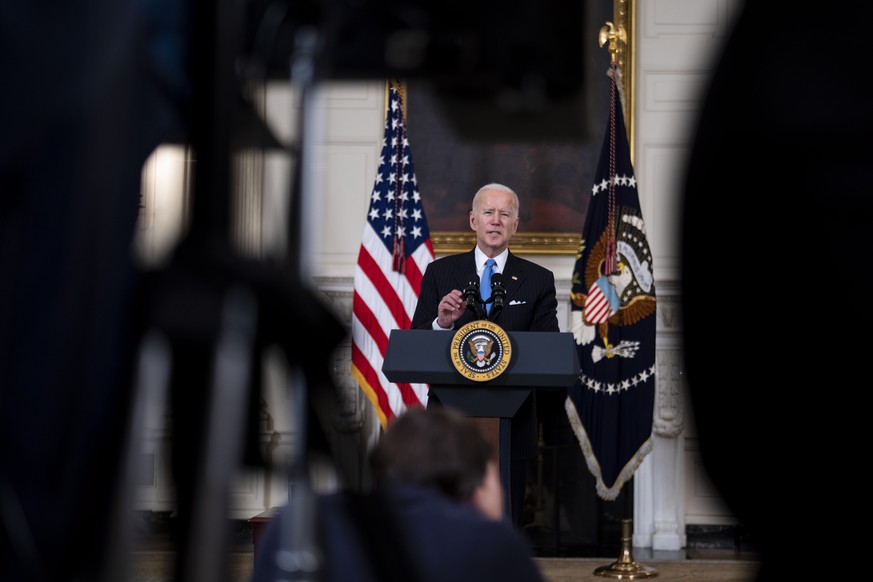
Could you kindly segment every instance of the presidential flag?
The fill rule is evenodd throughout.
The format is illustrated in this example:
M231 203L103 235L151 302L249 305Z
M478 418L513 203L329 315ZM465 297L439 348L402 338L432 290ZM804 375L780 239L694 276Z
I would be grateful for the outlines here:
M580 364L580 373L565 402L566 411L596 485L598 495L605 500L614 500L651 449L655 386L656 301L652 256L647 240L630 153L619 92L619 70L614 63L609 70L611 90L609 118L572 278L571 305L572 330L576 342Z
M422 273L435 256L415 174L412 154L406 131L401 93L390 83L380 163L371 196L355 273L353 303L351 373L374 407L383 428L395 417L403 413L408 407L426 405L428 389L426 384L392 383L383 375L382 368L391 329L409 329L420 291Z

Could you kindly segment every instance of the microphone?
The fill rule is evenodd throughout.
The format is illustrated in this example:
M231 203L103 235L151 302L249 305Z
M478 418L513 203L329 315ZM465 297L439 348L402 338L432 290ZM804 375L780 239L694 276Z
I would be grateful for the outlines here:
M495 273L492 275L491 288L491 301L493 301L493 305L491 311L492 318L496 314L498 310L502 309L506 295L506 289L503 283L503 275L500 273Z
M474 280L469 282L463 291L463 297L466 303L467 308L471 309L477 319L487 319L487 314L482 304L482 300L480 294L480 285L478 280Z
M463 292L463 298L465 301L468 308L472 308L475 312L481 300L480 297L480 287L478 281L470 281L464 289Z

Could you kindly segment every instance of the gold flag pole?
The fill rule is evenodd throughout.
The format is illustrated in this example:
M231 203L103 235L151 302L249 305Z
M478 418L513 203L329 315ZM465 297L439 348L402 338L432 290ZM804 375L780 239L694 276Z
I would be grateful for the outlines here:
M634 561L632 553L632 519L622 519L621 551L619 558L610 565L598 567L594 571L594 575L604 577L627 580L650 578L658 576L658 570L642 565ZM620 51L619 42L627 45L627 34L625 28L620 25L616 26L611 22L607 22L599 31L599 43L600 47L607 43L611 62L616 65Z
M390 97L389 96L389 91L392 85L399 93L403 106L403 114L404 120L407 120L407 107L406 103L407 99L407 83L405 79L394 78L386 79L385 90L385 101L386 111L389 104Z
M604 577L628 580L650 578L658 576L658 572L656 569L642 565L634 561L632 554L632 528L630 519L622 519L621 553L618 560L607 566L603 566L599 567L594 570L594 575Z

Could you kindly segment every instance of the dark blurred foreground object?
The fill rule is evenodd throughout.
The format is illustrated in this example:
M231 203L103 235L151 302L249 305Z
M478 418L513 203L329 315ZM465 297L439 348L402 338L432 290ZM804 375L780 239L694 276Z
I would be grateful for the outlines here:
M403 78L424 80L435 94L449 124L462 137L473 140L516 139L528 138L575 139L591 136L589 124L591 114L585 75L596 37L585 34L590 2L503 0L464 1L460 0L328 0L324 2L277 2L254 0L249 6L251 21L262 25L249 31L248 45L257 51L257 60L266 62L268 77L285 78L288 70L288 55L292 53L301 27L318 26L325 54L323 79Z
M827 552L797 552L791 540L817 541L831 532L851 547L853 524L862 513L854 501L866 495L853 478L862 459L851 452L865 448L860 396L870 388L867 349L854 343L871 328L871 310L866 307L867 288L860 277L869 254L872 201L869 184L873 145L873 90L865 74L870 41L862 34L840 34L838 43L829 42L829 31L844 29L846 24L872 22L873 5L863 2L817 5L814 10L799 10L793 2L747 2L725 47L708 89L691 150L684 195L682 291L686 371L703 463L715 486L761 555L760 580L784 579L833 566L837 578L843 569Z
M130 372L134 351L131 307L139 275L130 253L139 210L142 165L154 148L180 128L183 102L191 98L184 68L185 13L176 2L156 0L146 3L101 0L80 4L38 2L5 6L0 12L0 62L5 80L0 102L0 281L0 579L13 581L94 580L103 564L130 397Z
M17 86L0 97L0 323L0 579L22 581L119 580L133 523L130 502L131 425L138 419L135 364L145 333L161 332L169 342L175 451L173 457L181 526L180 566L221 547L224 539L209 545L190 542L186 534L224 521L221 482L209 481L223 451L216 450L214 420L237 402L229 444L242 451L252 442L260 374L259 351L272 342L282 347L297 372L295 386L316 392L330 387L325 361L346 330L307 290L294 266L259 263L238 258L229 245L229 155L255 133L240 124L240 92L233 65L241 51L242 23L227 6L154 0L144 3L98 1L75 7L31 5L4 8L0 16L3 70ZM134 260L132 246L138 218L143 163L159 144L191 141L197 160L191 231L165 270L144 274ZM290 351L291 333L298 325L309 331L307 345ZM223 478L235 471L237 459L229 455L219 468ZM220 566L222 556L213 551L201 572ZM238 400L216 403L219 392L238 395ZM313 448L323 445L317 438L300 440ZM195 576L180 567L180 578L195 580Z

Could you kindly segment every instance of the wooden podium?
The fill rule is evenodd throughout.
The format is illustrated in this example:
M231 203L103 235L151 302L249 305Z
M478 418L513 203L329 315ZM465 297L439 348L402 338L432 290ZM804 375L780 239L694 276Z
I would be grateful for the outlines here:
M457 370L452 361L451 346L455 332L428 330L392 330L382 368L383 373L392 382L422 383L430 385L430 390L443 405L454 408L476 419L488 439L495 445L500 463L500 473L504 491L504 515L510 520L509 439L509 427L512 418L533 390L552 389L566 390L574 384L579 372L579 360L572 332L506 332L511 343L512 355L508 366L498 377L485 381L476 381L466 377Z

